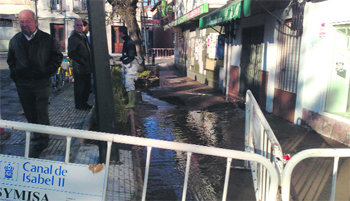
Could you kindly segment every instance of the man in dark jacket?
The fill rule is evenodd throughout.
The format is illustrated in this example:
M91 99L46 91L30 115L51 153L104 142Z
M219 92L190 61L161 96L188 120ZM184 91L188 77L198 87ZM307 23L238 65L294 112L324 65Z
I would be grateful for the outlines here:
M129 36L127 32L127 28L123 26L124 27L119 27L119 32L124 41L123 46L122 52L122 56L120 59L123 63L122 67L123 75L123 79L124 85L128 95L128 103L125 108L134 108L136 100L135 84L135 80L137 80L138 74L138 70L139 64L136 58L137 56L136 47L134 42Z
M57 42L53 37L37 28L37 20L34 13L30 10L24 10L19 13L19 23L22 31L16 34L10 41L7 62L9 66L11 79L15 82L19 98L23 108L27 121L31 123L49 125L48 105L50 85L50 77L55 74L62 61L63 56L59 49L59 46ZM48 134L33 133L29 157L39 157L40 153L48 146L49 138Z
M68 56L72 59L74 82L74 88L75 108L82 110L89 110L92 106L87 103L91 89L91 70L92 66L90 49L87 37L83 32L83 24L82 20L78 19L74 23L74 30L69 38L68 43Z

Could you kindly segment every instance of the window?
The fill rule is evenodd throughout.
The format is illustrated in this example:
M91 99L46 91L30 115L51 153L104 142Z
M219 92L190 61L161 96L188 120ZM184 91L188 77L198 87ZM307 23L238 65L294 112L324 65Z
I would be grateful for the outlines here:
M327 112L348 118L350 118L350 41L350 24L344 25L334 26L335 29L333 37L333 45L334 53L333 62L331 66L330 81L328 85L328 90L326 95L325 110Z
M86 11L87 9L87 0L74 0L73 3L73 9L76 11Z
M6 19L0 19L0 27L13 27L13 25L12 20Z
M61 6L62 2L61 1L63 0L51 0L51 9L54 10L60 10L61 8Z
M8 51L8 47L10 39L14 36L15 32L14 31L13 24L12 20L6 19L0 19L0 51Z

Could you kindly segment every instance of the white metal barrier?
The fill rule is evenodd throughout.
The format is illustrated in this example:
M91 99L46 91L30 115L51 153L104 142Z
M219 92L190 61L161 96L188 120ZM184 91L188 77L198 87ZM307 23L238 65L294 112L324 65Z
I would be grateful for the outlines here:
M281 147L255 99L253 95L250 90L247 90L246 96L245 125L245 151L258 154L264 157L273 163L278 171L278 179L280 183L280 176L283 170L283 153ZM269 179L266 174L266 169L259 164L250 162L250 166L252 174L255 190L256 196L256 200L269 200L266 194L268 190L269 183ZM248 165L246 162L246 168Z
M192 153L222 157L227 158L227 162L225 180L222 198L222 200L226 200L232 158L233 159L252 161L252 163L259 163L261 167L264 167L265 175L269 179L269 183L265 185L267 190L266 194L267 200L276 200L277 191L279 182L279 176L278 172L268 159L258 154L239 151L220 148L209 147L205 146L182 143L145 138L130 136L97 132L49 126L2 120L0 120L0 128L12 129L26 131L26 136L25 157L28 157L29 151L30 136L31 132L35 132L61 136L65 136L67 139L65 161L67 163L69 162L70 148L72 137L79 138L103 141L107 141L106 172L108 176L108 172L111 150L112 141L113 142L147 147L147 156L143 188L142 196L142 200L145 200L146 196L150 159L151 151L153 147L158 148L179 151L187 152L187 159L182 199L184 201L186 200L187 186L189 175L189 171ZM106 197L107 178L105 182L104 196L103 201Z
M296 154L287 162L285 168L283 161L283 153L280 145L259 107L255 99L250 90L248 90L246 94L245 138L245 150L248 152L260 154L272 162L278 171L281 184L282 200L285 201L290 201L290 190L292 173L296 165L303 160L307 158L317 157L326 158L334 158L332 181L332 186L330 200L335 201L335 193L336 181L338 170L339 157L350 157L350 149L333 149L329 148L317 149L310 149L302 151ZM269 182L264 169L258 164L250 162L251 169L256 192L256 200L271 200L266 198L266 194L267 190L266 186ZM279 199L277 195L276 199Z
M338 149L324 148L322 149L310 149L302 151L296 154L289 160L284 169L282 177L282 200L285 201L289 201L290 199L290 191L291 179L292 173L296 165L303 160L308 158L315 157L320 157L324 158L326 157L330 157L334 158L333 170L332 181L331 195L329 200L334 201L335 199L335 192L336 182L338 170L338 166L339 158L342 157L350 157L350 149L348 148Z

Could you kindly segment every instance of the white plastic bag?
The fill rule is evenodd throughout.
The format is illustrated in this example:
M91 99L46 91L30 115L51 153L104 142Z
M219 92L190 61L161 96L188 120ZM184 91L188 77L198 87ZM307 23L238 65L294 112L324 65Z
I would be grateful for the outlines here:
M135 58L138 64L142 64L143 60L142 57L138 56L135 57Z

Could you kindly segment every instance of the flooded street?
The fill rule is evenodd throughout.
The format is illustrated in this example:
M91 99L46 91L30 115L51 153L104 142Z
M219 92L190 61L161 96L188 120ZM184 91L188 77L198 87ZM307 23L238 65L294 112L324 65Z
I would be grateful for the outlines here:
M165 102L143 93L142 96L143 103L153 107L142 107L142 112L141 123L143 128L141 132L144 137L169 141L181 142L216 147L229 148L240 146L243 150L244 128L244 114L242 109L236 108L231 105L220 106L205 110L189 110L180 103L178 105ZM186 153L168 150L153 148L151 154L151 160L148 185L147 200L181 200L184 180L184 175L186 164ZM186 200L221 200L223 188L226 165L226 159L196 154L192 155L187 197ZM146 158L146 150L143 157ZM233 136L241 136L236 138Z

